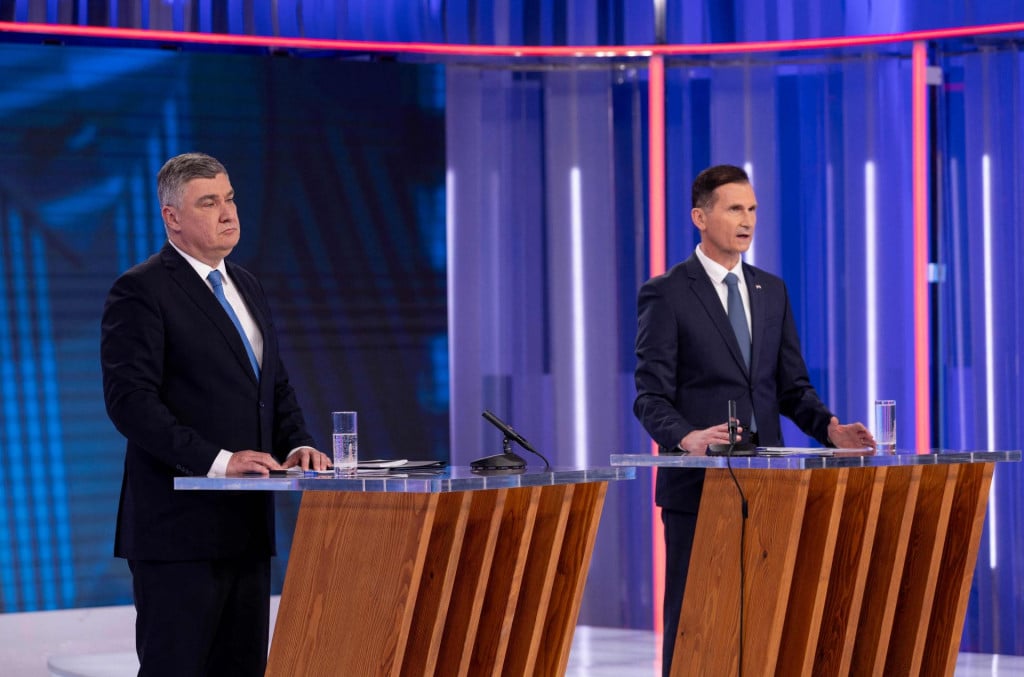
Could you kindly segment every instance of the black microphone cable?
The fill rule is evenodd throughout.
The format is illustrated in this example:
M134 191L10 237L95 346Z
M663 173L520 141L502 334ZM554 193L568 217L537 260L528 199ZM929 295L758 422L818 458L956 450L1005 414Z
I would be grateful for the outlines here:
M739 601L739 641L738 664L738 677L743 677L743 660L745 592L745 564L744 560L746 524L749 512L747 500L731 464L732 453L735 445L735 437L730 443L727 455L727 467L741 501L741 520L739 566L740 572Z

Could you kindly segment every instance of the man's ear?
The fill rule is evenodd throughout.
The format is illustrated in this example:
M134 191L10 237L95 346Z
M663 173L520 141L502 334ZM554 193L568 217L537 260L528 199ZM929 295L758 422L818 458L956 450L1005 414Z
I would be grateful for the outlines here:
M180 227L178 223L176 210L171 205L164 205L161 210L161 215L166 227L170 230L176 232L180 231Z
M706 227L705 215L704 210L698 207L696 207L691 210L691 218L694 224L702 233Z

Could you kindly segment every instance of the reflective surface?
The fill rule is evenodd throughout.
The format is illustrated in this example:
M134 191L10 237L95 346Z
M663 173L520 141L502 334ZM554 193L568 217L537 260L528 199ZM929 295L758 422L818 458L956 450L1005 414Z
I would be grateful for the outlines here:
M959 451L941 450L928 454L916 454L899 449L895 455L824 456L809 454L797 454L781 457L769 456L735 457L731 458L685 455L613 454L610 461L613 466L647 466L693 468L724 468L730 466L743 469L792 469L796 470L826 468L897 466L1014 461L1021 461L1021 450L991 451Z
M636 470L631 467L555 468L548 470L498 471L478 473L465 466L456 466L433 472L410 472L380 471L360 472L356 477L339 477L309 473L303 476L271 477L241 476L217 478L201 477L180 477L175 479L175 490L250 490L273 491L334 491L435 493L582 483L602 481L634 479Z

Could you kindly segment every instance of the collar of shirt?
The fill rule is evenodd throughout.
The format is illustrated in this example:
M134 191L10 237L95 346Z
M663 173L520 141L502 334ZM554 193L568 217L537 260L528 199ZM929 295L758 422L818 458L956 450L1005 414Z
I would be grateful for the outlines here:
M742 259L730 270L706 256L698 243L696 250L696 254L704 269L711 281L727 314L728 314L728 288L724 281L725 276L730 272L735 273L739 281L738 288L743 302L748 328L751 328L751 318L750 301L742 266Z
M220 271L225 287L230 287L232 283L226 271L226 266L223 258L216 268L211 267L205 263L188 254L168 239L169 244L183 257L203 280L212 291L212 286L207 278L210 272L215 269Z
M258 364L263 365L263 336L259 327L227 272L223 258L217 268L221 273L224 287L225 297L236 313L256 356ZM185 252L168 240L171 245L190 265L202 279L212 293L212 285L207 277L213 268Z

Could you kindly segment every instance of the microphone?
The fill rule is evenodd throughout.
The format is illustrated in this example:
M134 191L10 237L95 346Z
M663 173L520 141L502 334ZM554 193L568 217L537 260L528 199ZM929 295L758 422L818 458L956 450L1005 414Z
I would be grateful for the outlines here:
M709 444L706 451L707 456L751 456L756 455L756 448L752 443L740 441L738 433L738 420L735 400L728 400L727 408L728 417L727 422L729 444Z
M511 450L511 443L515 442L525 449L539 456L545 463L546 468L551 467L546 458L510 426L504 422L488 410L484 410L482 416L503 433L503 453L481 458L471 462L470 467L474 470L488 471L497 470L523 470L526 466L526 461Z
M736 402L733 400L728 400L728 420L727 425L729 441L730 446L734 446L737 442L738 428L738 420L736 416Z
M485 419L496 427L509 439L515 442L524 448L530 451L536 452L528 442L512 428L501 420L488 410L484 410L482 414Z

